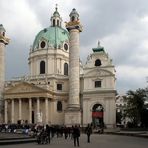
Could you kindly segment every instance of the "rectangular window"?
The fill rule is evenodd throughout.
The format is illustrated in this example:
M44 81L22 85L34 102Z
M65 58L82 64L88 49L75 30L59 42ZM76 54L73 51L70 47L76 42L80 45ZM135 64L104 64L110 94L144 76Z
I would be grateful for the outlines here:
M95 81L95 88L101 87L101 81Z
M62 90L62 84L57 84L57 90Z

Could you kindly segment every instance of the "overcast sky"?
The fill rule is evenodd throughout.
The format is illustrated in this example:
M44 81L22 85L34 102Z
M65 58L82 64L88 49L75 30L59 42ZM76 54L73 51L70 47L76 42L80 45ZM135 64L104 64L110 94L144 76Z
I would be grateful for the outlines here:
M32 45L36 34L42 29L50 25L50 18L53 13L55 9L55 4L58 3L58 10L64 22L70 20L69 19L69 14L73 8L76 8L80 15L80 19L83 26L83 31L80 36L80 50L81 48L80 54L81 60L85 63L88 54L92 53L92 48L97 47L98 40L100 40L101 44L105 49L105 50L113 61L116 71L116 79L117 77L116 85L117 91L122 94L129 90L129 89L134 90L139 88L143 88L147 87L146 78L148 75L148 0L0 0L0 24L3 24L6 30L6 34L11 40L10 44L6 47L6 79L8 80L13 77L27 75L29 72L28 61L29 51L30 45Z

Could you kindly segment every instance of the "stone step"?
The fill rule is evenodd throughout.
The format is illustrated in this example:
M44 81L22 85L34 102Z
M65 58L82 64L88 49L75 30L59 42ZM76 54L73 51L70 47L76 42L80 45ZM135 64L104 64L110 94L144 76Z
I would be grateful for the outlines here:
M0 140L0 145L8 145L17 144L30 143L38 141L35 139L37 138L26 138L28 139L24 138L16 138L18 139L4 140Z

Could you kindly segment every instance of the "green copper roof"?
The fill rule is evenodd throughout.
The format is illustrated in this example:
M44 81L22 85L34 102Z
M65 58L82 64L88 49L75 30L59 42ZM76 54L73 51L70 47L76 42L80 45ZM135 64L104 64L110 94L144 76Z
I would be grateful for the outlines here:
M98 40L98 47L96 48L92 48L93 52L102 52L100 51L105 52L104 49L104 47L100 46L100 42Z
M59 47L61 45L65 42L69 40L69 33L64 29L60 27L56 26L52 27L49 27L42 30L36 35L33 45L33 51L37 49L38 49L40 41L44 40L45 42L46 40L49 45L54 47L55 48Z
M59 16L60 18L60 15L58 11L57 12L57 8L56 10L53 14L53 16Z
M103 51L104 53L104 48L103 47L101 48L92 48L93 52L99 52Z

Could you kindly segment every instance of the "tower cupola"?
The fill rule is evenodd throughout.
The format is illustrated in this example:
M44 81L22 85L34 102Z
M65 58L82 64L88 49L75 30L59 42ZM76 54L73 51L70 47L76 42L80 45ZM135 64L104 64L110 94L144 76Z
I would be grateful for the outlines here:
M78 21L79 19L79 15L75 8L73 8L72 11L69 16L70 16L70 20L73 22L74 21Z
M9 40L6 36L5 38L5 33L6 31L2 24L0 24L0 42L4 43L6 46L9 42Z
M69 16L70 16L70 21L68 22L66 22L66 27L69 32L71 29L76 29L80 31L78 32L82 32L82 25L80 24L79 15L75 8L73 8Z
M2 24L0 24L0 35L5 36L5 34L6 30L4 28Z
M51 18L51 26L55 27L56 26L61 27L62 21L62 17L61 19L60 15L58 11L57 4L56 5L55 12L54 12L52 17Z

